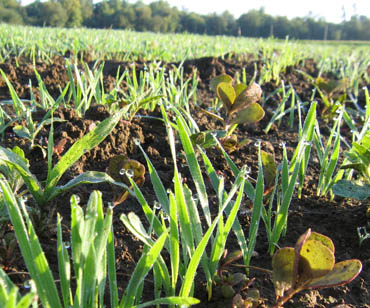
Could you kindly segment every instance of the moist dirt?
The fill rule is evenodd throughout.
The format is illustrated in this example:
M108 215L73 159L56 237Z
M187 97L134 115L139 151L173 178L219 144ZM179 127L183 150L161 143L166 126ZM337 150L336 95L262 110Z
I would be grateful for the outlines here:
M290 206L287 231L285 236L278 242L281 247L294 245L299 236L309 228L330 237L333 241L336 249L335 254L337 261L355 258L361 260L363 268L359 276L350 284L340 287L298 293L284 307L370 307L370 240L365 240L360 247L356 228L367 224L365 211L370 205L369 200L361 201L339 198L317 197L317 187L320 165L313 149L301 198L294 196ZM84 171L106 171L111 158L117 155L125 155L146 165L144 157L134 142L134 138L138 139L153 163L165 187L172 188L173 163L163 122L156 119L162 117L158 108L152 112L141 111L139 115L148 115L152 117L134 117L131 122L121 121L101 144L83 155L62 177L60 184L64 184ZM263 131L280 101L276 96L268 100L264 106L266 113L265 118L257 124L237 127L236 133L240 139L249 138L251 143L231 153L231 158L240 167L247 163L251 168L253 177L257 171L257 150L253 143L259 138L262 142L262 149L274 154L277 162L281 161L282 155L281 142L285 142L290 158L298 142L297 123L291 128L283 120L279 127L274 124L267 134ZM29 100L31 87L36 99L40 99L37 77L34 72L36 68L51 96L57 97L69 81L65 58L58 56L51 63L37 62L33 63L24 59L12 58L0 66L20 97ZM107 184L81 185L55 198L45 208L44 219L35 222L40 240L54 274L58 277L56 250L56 211L63 217L63 228L65 240L70 237L70 198L72 194L79 194L81 204L86 204L92 189L101 190L105 204L112 201L114 196L112 187ZM185 77L189 78L194 74L198 75L197 104L207 110L215 97L209 88L209 81L214 77L223 73L241 76L243 68L249 81L257 68L257 76L261 71L264 61L247 56L227 55L223 57L211 57L189 60L183 63ZM132 196L114 208L114 223L117 275L119 290L121 295L143 251L143 244L126 229L119 218L122 213L134 212L145 222L145 217L139 204ZM61 155L75 142L91 130L93 123L104 120L109 114L105 107L93 103L82 119L72 109L58 108L53 115L68 121L54 124L55 145L62 140ZM30 164L30 169L41 182L47 178L47 162L38 149L30 149L29 142L16 136L13 131L14 123L6 129L0 141L1 146L12 148L17 145L23 149ZM299 71L303 71L316 78L318 72L317 64L311 59L306 59L296 66L287 68L281 77L286 84L291 83L302 101L310 101L313 86ZM195 296L202 301L197 307L231 307L231 300L223 298L216 286L212 300L207 300L204 276L199 268L195 281ZM256 278L252 287L258 289L261 295L261 307L272 307L274 303L274 288L268 274L252 269L249 278ZM24 281L30 278L18 249L13 258L3 259L3 268L22 290ZM255 251L257 255L250 261L253 266L271 269L271 258L267 253L268 244L264 226L261 220ZM105 90L110 91L115 85L117 70L123 71L133 66L131 62L105 61L103 72ZM217 148L207 149L208 155L219 174L225 176L225 183L230 183L235 179L221 153ZM202 112L191 102L191 114L201 129L222 129L222 125ZM146 172L144 183L141 188L150 205L154 203L155 195L149 176ZM190 172L183 157L179 154L178 165L185 182L192 188ZM144 300L153 300L153 278L148 275L144 291ZM205 176L212 212L216 214L218 207L215 194ZM248 234L250 219L246 211L241 211L238 217L246 235ZM0 77L0 101L10 99L9 90L4 80ZM261 86L266 97L280 86L275 80ZM49 128L45 126L36 139L36 143L45 147ZM239 249L236 239L231 234L226 247L230 252ZM144 61L137 61L134 66L138 72L150 64ZM34 121L40 121L46 112L39 110L33 114ZM168 71L180 63L161 63ZM6 233L12 232L12 227L8 225L2 227ZM318 116L321 108L320 98L315 98L318 102ZM233 267L232 272L243 272L241 268ZM93 66L95 62L89 61L89 67ZM322 120L321 127L327 125ZM59 158L55 154L54 163ZM250 204L245 201L244 208ZM181 146L177 147L181 155Z

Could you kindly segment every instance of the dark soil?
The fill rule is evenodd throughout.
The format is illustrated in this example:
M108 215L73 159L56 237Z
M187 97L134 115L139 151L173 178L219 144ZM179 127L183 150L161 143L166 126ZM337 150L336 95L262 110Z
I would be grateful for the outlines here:
M316 196L316 186L318 182L319 166L313 150L301 200L294 197L290 206L287 235L278 242L282 246L293 246L298 237L309 228L332 238L336 248L336 261L356 258L362 261L363 270L355 280L346 286L300 293L287 303L285 307L334 307L343 303L351 307L370 307L370 241L365 241L360 248L356 228L367 224L365 211L370 205L369 200L358 202L347 199L336 198L332 201L327 198ZM157 170L166 188L172 188L173 166L165 128L162 122L154 119L136 117L130 123L121 121L109 136L97 147L87 153L62 177L61 184L65 183L84 171L106 171L110 159L116 155L123 154L146 165L143 155L133 142L133 138L138 138ZM51 65L37 61L35 66L23 59L14 59L0 65L21 98L30 98L29 80L31 80L34 92L38 98L37 81L34 70L38 71L48 90L54 97L58 97L61 88L66 86L68 80L64 57L56 57ZM199 83L196 102L206 109L215 96L209 89L209 80L223 72L233 76L245 68L248 80L253 76L255 64L259 72L263 64L260 60L250 59L246 56L241 57L232 56L220 58L204 58L187 61L183 64L185 76L190 77L196 67ZM122 204L115 207L114 227L116 240L116 251L118 284L123 291L136 264L141 255L143 246L123 225L119 219L121 213L135 212L145 222L145 217L137 201L131 197ZM267 135L263 131L279 101L275 98L269 100L265 106L266 116L260 123L250 126L240 126L236 132L240 138L261 139L263 150L274 153L277 161L281 160L282 151L279 145L282 141L286 142L290 154L294 151L298 139L296 127L291 129L283 123L280 127L274 126ZM110 115L103 106L92 105L83 118L79 118L73 110L60 108L54 114L68 121L55 124L55 142L66 141L61 155L77 140L91 129L91 123L103 120ZM55 208L63 217L66 241L69 235L70 219L70 194L79 194L82 204L86 204L92 188L102 191L105 203L112 201L113 193L111 186L106 185L82 185L60 196L51 202L48 208ZM308 58L297 67L288 67L282 75L285 84L291 83L303 101L309 101L312 93L312 86L296 69L303 70L313 76L317 76L318 70L314 61ZM11 148L17 145L23 148L30 163L31 169L39 180L46 180L47 163L38 150L29 150L29 143L15 136L10 125L0 142L2 146ZM57 273L56 244L56 234L52 225L55 221L55 215L48 224L44 221L37 226L41 242L53 270ZM274 300L274 292L273 285L266 274L253 270L250 277L257 277L253 286L260 290L262 300L261 307L273 306ZM194 295L203 301L196 307L231 307L231 300L224 300L215 289L215 295L210 302L207 301L203 275L199 274L196 278L196 291ZM271 269L271 259L267 252L267 241L262 221L256 247L258 255L252 259L252 265ZM257 154L255 146L249 145L231 153L231 157L239 167L245 164L251 166L253 175L256 173ZM28 276L19 272L27 271L21 257L14 260L3 260L3 267L20 286ZM122 71L130 66L130 63L106 61L104 68L104 83L108 91L113 87L118 67ZM208 154L216 169L225 176L226 183L234 180L232 174L218 149L210 149ZM222 128L192 105L192 116L202 129ZM155 199L149 175L147 174L141 189L151 205ZM4 80L0 77L0 100L10 99L9 92ZM245 214L238 214L246 235L248 233L250 218ZM265 97L273 92L277 87L274 81L262 86ZM153 288L149 276L144 295L146 300L152 299ZM36 141L43 146L49 131L43 128ZM183 177L189 179L190 175L184 160L179 163ZM229 251L239 249L232 235L227 245ZM45 112L41 111L34 114L34 121L40 121ZM145 62L136 62L137 71L145 68ZM214 193L209 186L210 201L214 199ZM162 115L156 110L149 115L157 117ZM164 64L170 70L176 63ZM214 203L214 213L218 208L218 204ZM11 232L11 227L7 226L7 232Z

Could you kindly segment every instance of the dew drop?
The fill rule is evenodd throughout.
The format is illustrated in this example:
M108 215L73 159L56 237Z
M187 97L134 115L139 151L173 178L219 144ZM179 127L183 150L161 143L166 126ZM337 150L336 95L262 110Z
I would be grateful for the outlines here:
M23 285L24 289L30 289L31 288L31 284L30 280L26 280L28 281L25 281Z
M155 201L154 202L153 206L155 210L160 210L162 206L161 205L159 202Z
M165 220L165 221L169 219L169 217L167 213L163 212L162 213L163 220Z
M279 143L279 147L284 148L285 148L286 144L286 143L287 142L283 141Z
M258 147L261 145L261 140L259 139L258 138L254 144L257 148Z
M135 145L140 145L141 144L139 139L138 138L134 138L133 141Z
M124 175L126 172L127 171L123 168L121 169L120 169L119 173L120 175Z
M67 249L70 249L71 245L69 241L65 241L64 243L64 247Z
M129 170L125 170L127 171L125 172L127 177L128 177L132 178L134 175L134 171L131 169L127 169Z

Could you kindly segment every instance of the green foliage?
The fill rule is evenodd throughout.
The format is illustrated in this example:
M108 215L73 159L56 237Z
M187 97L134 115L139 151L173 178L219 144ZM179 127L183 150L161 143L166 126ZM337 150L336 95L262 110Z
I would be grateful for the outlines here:
M68 18L67 12L64 8L61 3L57 2L42 2L38 4L39 6L39 13L38 18L33 22L37 22L38 25L42 25L54 27L62 27L66 25Z
M333 189L333 193L336 195L341 196L347 198L353 198L359 200L364 200L370 197L370 185L365 183L356 183L356 182L343 179L340 180L334 184Z
M34 283L30 283L31 290L26 295L22 296L21 295L18 288L9 278L0 266L0 306L7 308L36 308L38 304L37 294Z
M321 97L322 101L324 105L322 109L322 116L325 118L332 119L340 108L340 107L344 105L346 100L346 91L349 87L349 83L348 79L335 80L333 79L325 79L321 77L315 78L314 84Z
M237 19L228 11L218 14L201 15L193 12L181 11L176 7L172 7L165 1L155 1L149 4L139 1L132 3L116 0L94 2L90 0L62 0L41 2L35 1L22 8L16 0L7 0L0 4L0 21L10 23L21 24L76 27L85 26L96 28L131 29L138 31L149 31L166 33L170 32L175 33L183 32L200 34L256 37L260 38L274 37L280 39L288 37L296 39L315 40L369 40L369 19L365 16L353 16L349 21L345 21L340 24L333 24L305 17L298 17L291 20L282 16L272 16L265 13L264 9L252 10L244 13Z
M259 85L254 83L248 86L240 83L233 85L233 79L228 75L221 75L211 80L210 87L217 95L217 96L222 102L226 111L225 127L228 131L233 125L237 125L241 123L248 124L257 122L262 119L264 115L264 111L261 106L256 103L261 97L262 91Z
M210 88L216 93L218 98L222 103L226 113L225 119L214 113L200 108L201 111L215 119L223 122L225 127L226 134L222 131L209 131L196 133L191 135L191 139L193 143L202 146L204 149L215 145L214 137L218 137L223 147L230 153L250 142L249 140L245 140L238 142L237 136L232 134L233 132L239 124L250 124L255 123L262 119L265 113L263 109L256 101L258 101L262 95L262 91L259 85L253 82L250 86L240 83L233 85L233 81L231 77L225 74L213 78L210 83Z
M81 174L69 182L62 186L57 186L60 179L67 169L71 167L82 155L96 146L106 138L120 120L126 111L123 107L119 112L101 122L90 132L74 143L71 147L59 160L55 166L51 166L51 159L53 148L53 130L50 130L49 138L48 157L48 175L44 187L31 172L23 158L16 153L6 148L0 146L0 162L4 163L10 167L16 169L19 173L36 203L41 207L64 191L68 190L77 185L84 183L115 182L113 179L103 172L86 172Z
M114 242L112 225L113 213L113 208L109 207L104 215L102 196L97 190L91 193L85 212L79 204L76 196L71 197L71 242L63 241L61 219L58 214L57 229L57 241L59 274L62 296L60 297L48 263L25 207L24 200L17 200L6 181L2 178L0 182L0 187L6 200L6 204L22 254L31 277L31 291L18 301L19 297L16 288L0 268L0 305L11 308L28 307L32 302L36 302L31 308L35 308L39 298L44 308L62 308L62 300L64 307L88 308L93 307L102 308L106 306L105 297L106 280L109 276L110 286L110 298L118 304L118 295L117 286L112 285L116 274L114 264L108 260L115 260L114 251ZM145 254L140 258L131 277L119 304L113 307L129 308L133 307L138 290L137 286L141 284L155 263L168 237L168 231L165 231ZM187 306L200 302L192 297L175 297L159 298L154 301L140 304L136 307L144 307L155 304L174 305L180 303ZM73 271L75 276L76 286L72 285L71 267L69 249L71 249Z
M36 138L38 134L45 126L50 125L55 122L62 122L66 121L59 118L49 117L52 112L48 112L39 123L33 121L32 116L32 110L27 108L25 118L26 122L26 126L20 125L16 125L12 128L14 132L18 137L27 139L30 143L30 149L37 147L42 151L44 158L46 158L46 149L40 145L34 143Z
M334 249L334 245L330 238L318 233L312 232L309 228L297 241L294 248L288 247L279 249L274 255L272 261L272 280L275 286L276 302L276 307L281 307L293 296L297 293L305 289L316 289L332 287L347 284L357 277L361 271L362 265L360 261L356 259L343 261L335 264Z
M367 199L370 195L369 185L370 183L370 136L368 131L361 139L360 141L352 143L352 148L344 154L347 159L340 168L343 169L355 170L357 173L357 179L351 181L344 179L342 179L336 182L333 187L333 193L340 196L344 197L353 198L361 200Z

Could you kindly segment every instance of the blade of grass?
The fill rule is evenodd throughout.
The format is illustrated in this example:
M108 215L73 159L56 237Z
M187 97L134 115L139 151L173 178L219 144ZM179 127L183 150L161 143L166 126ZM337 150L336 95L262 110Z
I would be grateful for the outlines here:
M155 243L150 249L147 254L141 256L139 260L131 277L127 287L120 303L120 308L132 308L135 300L136 290L137 286L142 282L153 265L157 259L159 255L168 236L168 230L159 237Z
M21 203L22 212L7 182L3 178L0 182L1 189L2 189L7 206L9 215L13 225L21 251L28 269L32 278L35 282L39 296L45 308L60 308L62 307L54 280L50 269L30 219L27 211ZM23 214L26 220L26 225L23 219Z

